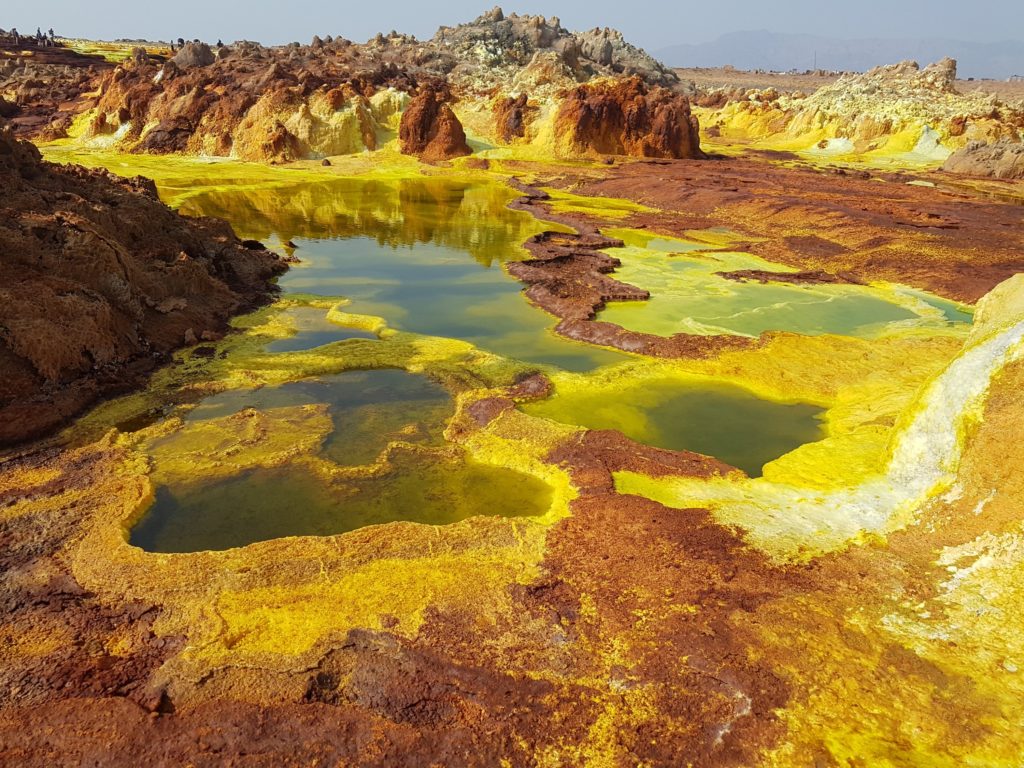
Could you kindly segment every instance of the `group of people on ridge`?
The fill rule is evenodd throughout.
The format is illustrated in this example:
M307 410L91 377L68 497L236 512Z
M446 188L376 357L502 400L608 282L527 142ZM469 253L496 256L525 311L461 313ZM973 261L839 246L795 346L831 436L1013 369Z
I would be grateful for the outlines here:
M39 47L48 47L57 45L54 31L51 27L45 34L39 27L34 35L21 35L16 28L12 28L6 35L0 29L0 37L6 37L12 41L15 46L27 45L31 45Z

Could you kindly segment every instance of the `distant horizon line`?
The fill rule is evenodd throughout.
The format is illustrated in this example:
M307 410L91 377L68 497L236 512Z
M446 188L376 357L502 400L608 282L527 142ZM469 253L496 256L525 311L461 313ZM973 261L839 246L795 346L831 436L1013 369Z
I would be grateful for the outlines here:
M635 44L653 54L659 51L665 51L680 47L709 45L734 35L760 34L793 38L800 37L849 42L927 42L969 44L974 45L1024 44L1024 38L1009 37L983 40L968 38L927 35L921 36L845 36L792 30L780 31L762 27L734 29L720 32L714 39L706 37L699 41L681 41L655 47ZM175 42L180 38L166 39L126 36L104 38L85 35L61 34L58 30L57 37L70 40L89 40L97 42L135 42L168 43ZM366 39L371 40L378 34L388 35L392 31L423 41L432 39L440 29L459 25L439 24L434 33L427 38L419 38L415 34L398 30L381 30ZM238 38L230 42L253 42L270 46L283 46L302 41L294 40L266 43L248 38ZM308 37L330 35L339 36L331 32L313 32ZM570 32L583 32L588 30L565 27ZM32 35L32 29L27 32L23 30L22 34ZM0 25L0 30L10 30ZM208 39L201 42L213 42Z
M685 46L695 46L711 44L731 35L754 34L764 34L788 37L807 37L825 40L839 40L847 42L870 42L874 41L893 42L929 42L986 45L1005 43L1024 44L1024 38L1005 38L982 40L964 38L937 36L897 36L847 37L809 32L777 31L765 28L745 28L720 33L716 38L704 40L700 42L685 42L673 43L653 50L665 50L676 47Z

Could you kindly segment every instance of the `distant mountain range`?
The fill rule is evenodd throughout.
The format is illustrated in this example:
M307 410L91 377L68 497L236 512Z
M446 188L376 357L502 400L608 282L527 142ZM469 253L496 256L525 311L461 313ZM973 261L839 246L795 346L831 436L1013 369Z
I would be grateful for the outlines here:
M1024 41L1006 41L986 43L936 39L842 39L803 34L776 33L765 31L744 31L724 35L714 41L700 44L681 44L655 51L653 55L671 67L717 67L727 65L746 70L761 69L778 71L820 69L846 71L865 71L873 67L909 59L916 60L923 65L950 56L958 60L960 77L1004 79L1016 75L1024 75Z

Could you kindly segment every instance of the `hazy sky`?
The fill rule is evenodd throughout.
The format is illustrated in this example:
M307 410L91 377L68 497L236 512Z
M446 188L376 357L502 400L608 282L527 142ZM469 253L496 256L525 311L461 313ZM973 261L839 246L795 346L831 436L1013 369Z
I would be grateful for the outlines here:
M986 41L1024 38L1024 0L847 0L704 0L700 2L639 0L543 0L539 2L503 2L505 12L556 15L570 29L610 26L620 29L630 40L650 50L680 43L709 41L728 31L763 29L779 32L804 32L840 37L940 37L963 40ZM349 2L342 0L250 0L236 3L219 0L134 0L125 3L106 0L6 0L0 10L0 28L17 27L23 32L52 26L59 34L97 38L200 38L208 41L250 39L266 43L307 42L314 34L342 36L362 43L377 32L395 29L428 39L440 24L452 25L474 18L493 5L493 0L448 0L444 2L394 0Z

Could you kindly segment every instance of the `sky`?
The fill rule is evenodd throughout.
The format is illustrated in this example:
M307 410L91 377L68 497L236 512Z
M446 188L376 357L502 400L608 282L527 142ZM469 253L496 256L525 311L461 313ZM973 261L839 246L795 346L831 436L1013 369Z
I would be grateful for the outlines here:
M627 39L650 51L676 44L707 42L727 32L764 29L775 32L801 32L835 37L942 38L983 42L1024 38L1024 0L901 0L700 0L545 0L502 3L504 11L557 16L569 30L608 26L621 30ZM173 0L169 2L94 0L6 0L0 10L0 29L15 27L24 32L53 27L58 34L97 39L132 38L156 39L199 38L210 42L249 39L268 44L309 41L314 34L340 36L359 42L392 28L424 39L432 36L440 24L452 25L473 19L491 7L493 0L350 2L343 0L250 0L243 2L216 0Z

